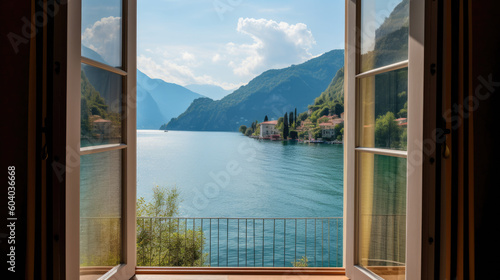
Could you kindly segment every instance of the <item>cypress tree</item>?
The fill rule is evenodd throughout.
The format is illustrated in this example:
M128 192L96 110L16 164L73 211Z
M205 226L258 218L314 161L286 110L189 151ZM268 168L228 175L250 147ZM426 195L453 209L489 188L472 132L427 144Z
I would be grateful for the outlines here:
M288 121L289 121L287 113L285 113L283 123L284 121L283 126L283 138L285 141L288 137L289 131L289 126Z
M264 119L264 122L268 121L268 116L266 115Z
M290 112L289 119L289 126L292 126L294 122L294 113L292 112Z
M295 108L294 121L295 125L297 121L297 108Z

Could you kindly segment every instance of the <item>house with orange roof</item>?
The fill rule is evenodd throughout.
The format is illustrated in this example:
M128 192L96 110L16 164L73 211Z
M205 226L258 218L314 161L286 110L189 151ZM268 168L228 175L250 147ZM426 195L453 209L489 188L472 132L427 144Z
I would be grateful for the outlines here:
M271 120L273 121L268 121L260 123L260 136L261 138L270 137L274 135L280 135L280 133L278 129L277 130L277 125L278 121L276 120Z

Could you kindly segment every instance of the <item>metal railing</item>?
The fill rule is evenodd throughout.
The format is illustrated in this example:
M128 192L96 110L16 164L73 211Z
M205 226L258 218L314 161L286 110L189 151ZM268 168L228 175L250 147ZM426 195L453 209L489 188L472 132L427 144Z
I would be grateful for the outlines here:
M139 266L203 266L226 267L287 267L298 266L321 267L342 267L343 244L342 239L343 226L342 219L338 217L328 218L220 218L146 217L137 217L137 257Z

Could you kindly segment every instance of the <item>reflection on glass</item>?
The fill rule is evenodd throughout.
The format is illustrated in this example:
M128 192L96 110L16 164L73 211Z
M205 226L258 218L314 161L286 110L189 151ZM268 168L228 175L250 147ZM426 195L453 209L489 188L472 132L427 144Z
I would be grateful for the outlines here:
M359 126L358 141L358 145L362 147L406 150L407 146L407 111L408 101L407 92L408 70L406 68L360 79L359 84L360 94Z
M122 160L121 151L111 151L100 153L81 156L80 193L80 266L114 266L120 264L121 260L121 217L122 201L121 197L122 181Z
M361 46L361 72L388 65L408 59L408 37L409 15L409 0L365 0L361 2L361 28L360 32Z
M359 196L358 223L359 231L358 264L372 271L384 279L405 279L406 218L406 159L372 154L361 152L358 155L359 168L358 183Z
M81 147L120 143L121 138L122 86L122 76L88 65L82 64L81 77Z
M120 67L122 64L122 0L82 0L82 28L81 32L82 52L82 56L107 64L114 67Z

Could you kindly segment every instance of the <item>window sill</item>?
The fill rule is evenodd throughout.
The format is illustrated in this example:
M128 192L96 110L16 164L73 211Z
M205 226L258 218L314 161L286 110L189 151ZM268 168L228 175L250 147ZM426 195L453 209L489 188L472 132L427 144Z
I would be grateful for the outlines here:
M136 267L136 280L165 279L165 275L175 275L175 279L197 279L218 280L222 279L233 280L243 279L278 280L286 279L293 280L297 279L304 280L308 279L315 280L322 280L326 279L339 280L346 280L344 268L257 268L253 267L243 268L225 268L207 267L203 268L183 267ZM182 274L186 278L179 278ZM256 279L256 275L260 275Z

